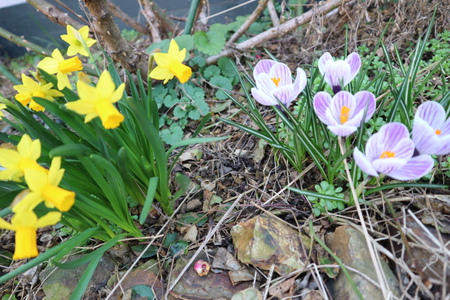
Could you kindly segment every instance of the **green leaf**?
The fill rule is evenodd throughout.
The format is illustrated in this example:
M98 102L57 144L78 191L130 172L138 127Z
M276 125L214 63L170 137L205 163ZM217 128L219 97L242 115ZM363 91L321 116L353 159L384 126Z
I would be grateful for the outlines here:
M155 296L153 290L150 286L144 285L137 285L132 287L132 299L135 299L135 297L143 297L149 300L151 300L155 299Z
M237 77L237 73L233 62L227 57L221 57L218 61L218 63L217 63L223 75L231 78L236 77Z
M158 177L151 177L149 181L147 194L146 197L144 205L141 212L139 220L140 224L144 223L151 208L153 202L157 187L158 181Z
M184 214L180 217L179 221L183 224L193 224L199 226L201 226L205 224L208 220L206 214L202 214L191 212Z
M171 128L161 130L160 135L163 141L169 145L173 145L180 142L182 139L184 134L181 128L178 126L173 127L173 129L171 125Z
M204 69L203 74L203 75L206 80L210 80L212 77L220 75L220 71L221 71L219 67L215 65L211 65Z
M206 54L211 55L215 55L221 52L225 45L226 40L224 35L216 34L218 33L210 31L206 32L198 31L193 35L195 47L200 51Z
M142 258L147 258L152 257L156 255L158 251L158 247L153 245L152 244L142 256ZM131 249L134 251L139 252L143 252L147 246L145 245L134 245L136 246L131 246Z
M181 240L177 240L170 244L169 250L169 254L175 257L187 254L188 248L188 243L185 241Z
M233 90L232 89L232 84L230 79L226 77L222 76L215 76L210 80L210 84L217 88L222 89L229 91ZM215 95L219 100L223 100L228 99L228 96L222 90L218 90L215 94Z
M67 144L55 148L50 151L49 154L50 157L61 156L65 157L70 156L87 156L91 154L92 153L92 149L85 145L81 144Z

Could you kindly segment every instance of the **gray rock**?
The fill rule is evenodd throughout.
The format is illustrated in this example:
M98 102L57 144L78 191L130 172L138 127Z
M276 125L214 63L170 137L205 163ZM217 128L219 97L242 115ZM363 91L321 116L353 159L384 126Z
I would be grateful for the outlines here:
M48 266L40 273L39 278L42 283L43 281L42 288L46 296L45 300L60 300L69 299L73 292L88 264L84 265L74 269L61 269L51 265ZM99 289L100 287L105 286L111 274L115 268L114 262L106 256L103 256L98 265L91 279L88 287L84 295L88 295ZM68 261L73 261L84 256L82 255L73 255Z
M355 229L349 226L341 226L332 233L326 236L326 243L337 256L342 260L344 264L353 268L359 271L377 282L377 278L373 264L369 252L364 235ZM329 280L329 288L333 299L357 300L358 298L355 292L343 272L341 271L336 280ZM384 300L381 290L362 276L349 270L350 275L364 298L375 300ZM380 261L391 291L396 295L401 295L397 279L384 261Z

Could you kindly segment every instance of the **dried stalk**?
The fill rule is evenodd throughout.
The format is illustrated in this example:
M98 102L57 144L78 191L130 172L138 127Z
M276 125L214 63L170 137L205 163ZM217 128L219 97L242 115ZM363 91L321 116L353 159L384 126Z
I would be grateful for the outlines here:
M273 0L269 0L267 4L267 9L268 7L269 14L271 18L273 26L276 27L280 25L280 21L277 13L276 10Z
M68 24L76 28L80 28L84 25L70 17L68 14L63 12L55 6L51 4L44 0L27 0L28 3L34 7L43 14L49 19L53 22L62 26L66 26Z
M152 1L151 0L149 4L159 21L161 25L160 30L161 30L166 33L170 32L175 33L178 27L174 21L166 14L164 10L160 8L157 4Z
M152 1L150 0L139 0L139 4L142 12L148 23L152 39L154 43L162 40L159 28L161 27L159 20L154 12L152 8L152 5L150 5Z
M264 10L269 0L261 0L258 5L251 15L250 15L240 28L231 36L227 43L227 46L234 42L248 30L248 29L256 20Z
M139 69L143 75L146 76L148 67L147 64L148 58L147 54L139 52L132 48L128 42L121 36L121 33L117 25L114 21L111 13L108 8L108 4L106 0L83 0L90 13L93 17L92 23L93 25L93 29L102 40L99 41L103 43L106 49L114 60L118 62L126 69L132 73L134 73Z
M150 35L150 32L148 28L137 22L132 18L124 12L117 6L111 2L109 0L108 3L108 7L112 14L118 18L127 25L131 27L135 30L146 36Z
M231 54L236 50L243 51L248 50L261 44L273 38L283 36L294 29L311 21L312 17L317 14L325 14L343 4L344 4L349 2L353 0L332 0L320 5L318 5L313 9L284 23L277 27L272 28L254 37L236 45L233 49L228 48L216 56L212 56L207 59L207 64L212 64L218 61L222 57L227 56Z

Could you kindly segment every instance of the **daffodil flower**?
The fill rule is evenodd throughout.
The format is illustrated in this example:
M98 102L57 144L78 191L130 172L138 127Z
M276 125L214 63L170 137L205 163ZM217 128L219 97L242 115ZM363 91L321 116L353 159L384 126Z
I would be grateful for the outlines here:
M65 26L67 30L67 34L61 35L61 39L68 43L69 45L67 52L67 56L74 56L78 54L85 56L89 55L86 49L90 47L97 42L96 40L89 38L89 26L84 26L78 30L77 30L70 25Z
M415 144L417 150L420 154L441 155L445 155L450 153L450 118L446 118L446 113L442 105L437 102L431 101L427 101L419 106L416 112L412 132L412 138Z
M334 60L330 53L326 52L319 59L318 65L321 75L324 76L324 80L331 86L335 94L339 92L355 78L361 66L361 61L360 57L356 52L352 53L344 60Z
M71 89L71 85L68 76L71 72L83 70L82 61L77 57L73 57L68 59L64 59L61 53L57 48L52 53L52 57L47 57L38 63L37 67L41 69L50 74L56 74L58 82L57 88L61 90L66 87Z
M94 87L82 81L77 81L77 87L80 98L79 100L71 102L65 104L67 108L85 116L85 124L96 117L100 117L103 125L106 129L117 128L124 119L124 117L113 104L121 99L126 85L123 83L116 89L110 74L108 71L104 71L100 77L97 86Z
M51 208L55 207L62 212L68 211L71 208L75 201L75 193L64 189L58 186L60 183L64 174L64 169L60 169L61 161L61 157L54 157L49 170L43 168L37 169L26 169L24 177L30 191L20 202L13 206L12 210L15 212L25 209L32 209L44 200L47 207Z
M360 91L353 96L352 94L346 91L341 91L333 97L326 92L319 92L314 96L313 107L319 119L328 126L328 129L338 136L348 136L357 130L363 120L365 109L367 106L364 122L367 122L372 116L375 111L376 102L373 94L367 91Z
M43 84L43 85L35 81L31 78L23 74L22 75L22 85L16 85L12 87L19 93L15 97L16 100L20 102L24 106L29 105L30 109L37 111L45 111L45 108L33 100L32 97L36 97L43 98L50 101L54 101L54 97L62 97L63 95L62 93L54 89L52 89L53 85L52 83Z
M4 114L2 110L6 108L7 108L7 106L3 104L0 104L0 120L1 120L3 116L4 118Z
M29 135L24 134L21 139L17 146L17 150L2 148L0 148L0 165L6 169L0 171L0 180L11 180L20 182L24 174L25 169L41 169L42 167L37 163L37 159L41 156L41 144L39 139L32 141Z
M24 259L34 257L38 255L36 236L36 229L44 227L54 225L61 220L61 212L50 212L38 219L34 212L30 210L23 210L17 213L11 218L11 224L0 218L0 228L15 231L15 251L13 255L13 259Z
M192 73L191 68L183 64L182 63L186 56L186 49L179 50L179 47L175 40L172 39L170 43L168 53L158 53L152 54L158 66L154 68L149 75L149 77L155 79L160 80L164 80L164 85L175 76L178 78L181 83L185 83L191 77Z
M430 172L435 162L430 155L423 155L413 156L415 147L413 141L410 139L408 130L405 125L398 123L389 123L384 125L380 128L379 132L371 136L367 141L364 154L357 148L354 149L354 159L359 168L364 172L372 176L378 177L380 173L398 180L413 180L418 179Z
M278 106L278 99L285 107L289 107L292 101L295 100L305 87L307 82L306 73L300 68L296 68L297 76L293 83L291 72L289 68L286 64L277 62L272 60L265 59L258 62L254 69L253 74L256 83L256 87L251 89L252 96L262 105L274 106Z

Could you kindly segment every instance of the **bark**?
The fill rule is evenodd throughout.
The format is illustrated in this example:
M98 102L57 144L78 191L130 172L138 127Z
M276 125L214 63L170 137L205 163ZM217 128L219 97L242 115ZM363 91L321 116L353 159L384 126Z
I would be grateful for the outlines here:
M289 32L302 25L304 25L310 22L313 16L317 14L322 15L327 13L341 5L353 1L351 0L331 0L320 5L316 5L315 8L282 24L278 27L274 27L266 31L261 33L256 36L238 44L232 49L230 48L226 49L219 54L214 56L209 57L207 60L207 64L212 64L218 61L222 57L230 55L237 50L240 51L245 51L260 45L265 42L273 38L278 38L283 36Z
M125 69L134 74L138 69L146 77L148 70L147 60L148 62L148 55L137 51L131 47L129 43L122 37L118 26L114 21L111 13L108 8L108 2L105 0L83 0L90 13L93 17L92 20L93 28L92 28L101 39L100 41L113 60L119 62Z
M27 0L28 3L34 7L43 14L49 19L53 22L62 26L66 26L68 24L78 29L85 25L71 18L68 14L63 12L55 6L51 4L44 0Z

